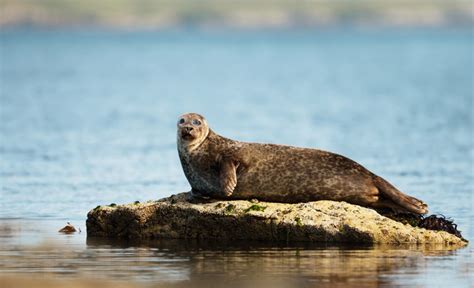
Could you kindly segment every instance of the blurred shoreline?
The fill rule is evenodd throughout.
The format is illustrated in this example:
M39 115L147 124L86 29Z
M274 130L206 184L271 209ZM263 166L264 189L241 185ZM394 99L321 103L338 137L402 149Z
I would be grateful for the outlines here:
M130 30L155 30L175 28L217 29L225 28L249 30L260 29L325 28L346 26L367 28L394 27L472 27L474 20L474 9L471 1L458 0L448 1L375 1L371 0L349 1L249 1L242 0L234 1L204 0L200 1L172 0L157 1L145 0L127 0L115 1L111 0L95 1L49 0L45 1L23 0L0 0L0 28L15 27L65 27L72 28L95 27Z

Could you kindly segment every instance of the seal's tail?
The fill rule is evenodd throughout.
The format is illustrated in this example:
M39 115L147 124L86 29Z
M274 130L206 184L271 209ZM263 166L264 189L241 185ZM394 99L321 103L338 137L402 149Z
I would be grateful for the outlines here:
M400 206L405 209L409 212L417 214L424 214L428 213L428 206L422 201L413 197L407 195L403 193L397 189L392 185L382 178L377 176L376 176L374 180L376 186L384 196Z

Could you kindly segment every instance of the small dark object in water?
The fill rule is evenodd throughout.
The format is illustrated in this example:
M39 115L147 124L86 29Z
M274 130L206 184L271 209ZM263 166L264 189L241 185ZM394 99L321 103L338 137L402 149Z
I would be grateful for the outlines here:
M444 231L445 231L451 234L455 235L460 238L467 241L467 240L462 237L461 232L462 231L457 230L457 224L455 224L453 220L447 218L443 215L431 215L427 217L422 218L418 226L429 230Z
M66 223L68 224L57 232L63 233L67 233L66 234L77 232L76 228L68 222Z

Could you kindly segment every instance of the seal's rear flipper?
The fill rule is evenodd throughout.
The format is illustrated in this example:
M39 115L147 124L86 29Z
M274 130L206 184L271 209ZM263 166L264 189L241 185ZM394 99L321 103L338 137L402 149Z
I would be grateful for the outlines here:
M374 182L381 193L384 196L408 211L409 212L417 214L424 214L428 213L428 206L422 201L413 197L407 195L401 192L389 183L382 178L375 175Z

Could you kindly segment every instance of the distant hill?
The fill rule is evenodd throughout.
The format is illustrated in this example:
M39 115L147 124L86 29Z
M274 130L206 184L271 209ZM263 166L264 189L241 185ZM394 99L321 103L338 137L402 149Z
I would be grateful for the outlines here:
M346 25L367 26L420 26L425 27L453 25L469 26L474 23L473 5L471 1L459 0L412 1L366 0L301 1L267 0L262 1L242 0L121 0L0 0L0 26L65 26L69 27L94 26L131 29L157 29L169 27L220 27L243 28L322 27Z

